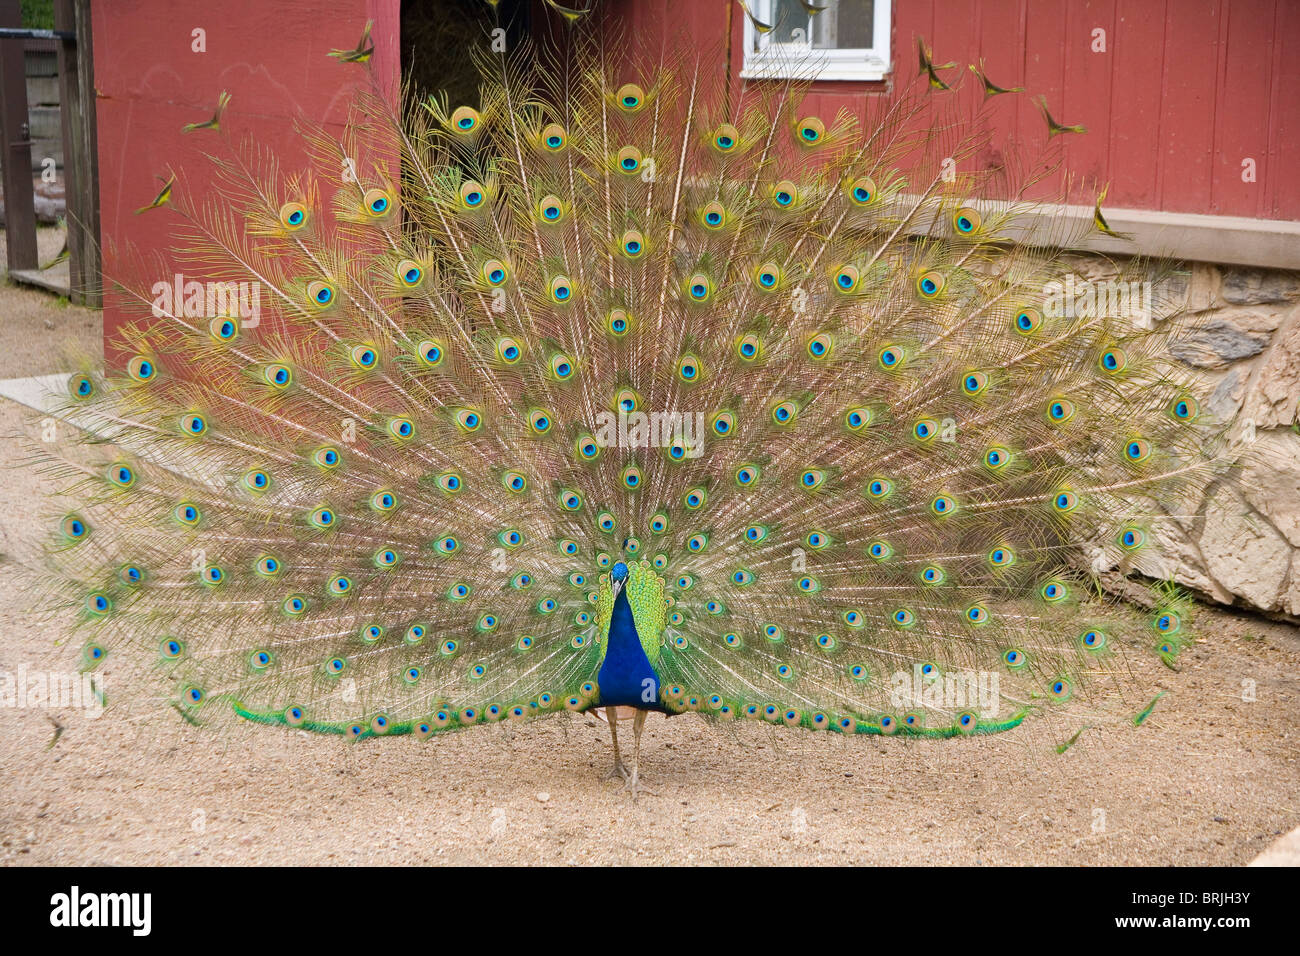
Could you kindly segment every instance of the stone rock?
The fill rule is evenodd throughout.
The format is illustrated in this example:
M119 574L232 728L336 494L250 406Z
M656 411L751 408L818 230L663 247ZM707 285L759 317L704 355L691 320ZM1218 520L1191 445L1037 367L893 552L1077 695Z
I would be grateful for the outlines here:
M1275 270L1229 268L1224 275L1221 290L1223 300L1234 305L1284 302L1300 297L1300 278L1294 273Z
M1290 570L1290 584L1284 601L1282 610L1287 614L1293 617L1300 618L1300 561L1293 553Z
M1300 437L1289 431L1275 431L1259 432L1244 461L1243 485L1245 498L1293 548L1300 548Z
M1256 355L1264 351L1269 341L1267 335L1253 335L1245 333L1229 322L1215 318L1191 335L1171 343L1170 352L1174 357L1188 365L1201 368L1213 368Z
M1242 398L1243 388L1239 369L1232 368L1218 382L1206 403L1207 410L1217 418L1224 420L1231 419L1240 407Z
M1249 387L1242 406L1242 414L1254 420L1256 429L1291 426L1297 419L1297 405L1300 401L1300 312L1293 312L1272 337L1267 354L1260 359L1252 373Z
M1254 512L1235 491L1225 489L1207 503L1204 522L1196 543L1205 563L1205 572L1223 588L1248 604L1265 611L1281 611L1283 590L1289 576L1291 548L1288 542L1264 517Z

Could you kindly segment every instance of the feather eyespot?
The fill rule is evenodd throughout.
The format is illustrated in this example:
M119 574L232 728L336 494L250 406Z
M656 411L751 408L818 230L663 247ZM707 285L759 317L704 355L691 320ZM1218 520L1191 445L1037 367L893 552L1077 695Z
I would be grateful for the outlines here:
M466 408L462 408L457 411L454 416L455 423L459 430L469 433L474 432L481 428L483 419L480 413L474 409Z
M279 222L286 229L292 231L302 228L308 221L308 212L306 206L297 202L289 202L281 206L278 213Z
M274 364L263 367L262 378L269 385L277 389L286 389L292 384L293 378L292 370L289 366L281 364Z
M722 153L728 153L734 150L740 142L740 134L736 127L730 124L723 124L715 130L712 139L712 146Z
M994 471L998 471L1006 467L1012 459L1012 453L1007 449L1001 446L992 446L986 450L983 460L986 467Z
M338 450L332 446L324 446L313 451L312 456L313 463L319 467L329 469L337 468L341 462L341 456Z
M460 134L468 134L477 130L481 122L481 118L478 111L468 106L460 106L453 111L450 118L450 123L452 130Z
M553 301L559 304L563 304L569 302L573 296L573 287L568 277L561 275L553 278L549 284L548 289L550 297Z
M1195 419L1199 413L1199 407L1195 399L1185 396L1175 400L1171 405L1169 411L1171 416L1176 420L1182 422L1189 422Z
M68 382L68 390L72 397L78 400L84 400L89 398L94 394L95 390L94 382L89 376L81 374L71 376Z
M1047 416L1052 423L1061 424L1068 422L1074 415L1077 407L1070 400L1063 398L1057 398L1050 402L1047 409Z
M581 461L588 462L596 460L600 456L601 447L594 437L585 433L576 438L574 446L577 454Z
M886 497L892 493L894 487L893 482L889 479L881 477L877 477L870 480L867 486L867 494L871 497L877 499L881 499Z
M307 301L318 310L324 310L335 303L337 296L337 292L334 286L328 282L321 280L314 280L307 285Z
M1078 498L1076 494L1070 491L1060 491L1052 498L1052 507L1059 513L1069 513L1074 511L1078 505Z
M522 356L522 347L518 341L508 336L497 340L496 353L498 358L508 365L516 364Z
M1142 547L1146 541L1146 533L1140 528L1134 526L1130 526L1121 530L1117 537L1117 541L1122 548L1127 551L1133 551Z
M136 481L136 473L127 463L119 462L108 467L106 471L106 478L114 485L122 489L130 488Z
M690 300L695 303L703 303L708 301L713 291L713 285L709 277L701 273L697 273L688 278L685 284L685 290Z
M844 418L844 424L850 431L858 432L870 425L873 419L873 411L865 406L859 406L848 409Z
M791 426L797 421L799 408L795 402L787 400L779 403L772 408L771 417L772 422L779 426Z
M431 340L423 340L417 345L416 353L421 364L430 368L438 366L444 359L444 350L441 343Z
M933 299L942 292L946 284L946 277L938 271L931 270L924 273L917 279L916 288L921 297L927 299Z
M619 170L623 173L629 175L637 173L641 168L643 161L643 155L640 150L633 146L626 146L621 149L616 156L616 163Z
M1124 371L1128 364L1128 358L1126 353L1122 348L1112 347L1103 351L1098 361L1099 368L1105 373L1114 375Z
M826 138L826 128L824 122L819 117L811 116L799 122L796 129L797 138L800 143L810 146L820 144Z
M1041 328L1043 321L1042 313L1037 308L1024 308L1017 313L1013 321L1013 326L1018 333L1025 335L1033 334Z
M996 568L1007 567L1015 562L1015 553L1010 547L998 547L991 550L988 554L988 560L991 565Z
M127 373L132 380L143 383L153 380L157 374L157 367L153 360L143 355L138 355L130 359L127 365Z
M830 332L819 332L808 339L805 349L810 358L819 361L827 359L833 353L835 346L835 338Z
M476 181L470 180L461 185L458 194L461 204L466 208L472 210L483 208L487 201L487 193L485 187Z
M925 443L933 440L938 433L938 424L932 419L924 418L916 421L913 426L912 431L913 437L918 441Z
M631 315L623 309L613 309L606 315L605 326L610 333L616 337L623 337L631 329Z
M1085 650L1095 652L1100 650L1106 646L1107 642L1107 637L1104 631L1093 629L1089 629L1081 634L1079 638L1079 643Z
M643 105L645 100L645 92L638 84L628 83L621 86L615 93L615 101L621 110L631 113L638 111Z
M1131 463L1140 463L1148 459L1152 453L1152 449L1150 443L1144 439L1139 438L1135 438L1126 443L1124 451L1125 459Z
M988 385L989 381L988 375L981 371L970 371L963 376L961 386L964 393L969 396L975 396L984 392Z
M228 316L216 316L209 323L209 333L217 342L229 342L237 338L240 330L239 322L236 318Z
M902 347L893 345L883 347L878 354L878 361L881 368L888 371L895 371L902 367L906 358L906 352Z
M930 507L932 512L937 515L945 517L957 510L957 504L955 500L946 494L940 494L931 501Z
M876 197L877 193L874 181L868 177L861 177L849 183L847 189L849 199L854 205L863 206L870 204Z
M564 207L559 198L553 195L548 195L538 202L538 212L545 223L553 224L558 223L564 216Z
M971 207L962 207L955 211L952 217L953 228L958 234L967 236L979 233L982 223L982 217L979 211Z
M375 188L367 191L363 198L363 207L369 216L379 218L388 215L391 211L393 203L391 194L386 190Z
M567 142L567 135L565 129L558 124L551 123L545 126L541 132L541 142L546 151L555 152L563 150Z
M758 358L762 351L762 343L760 338L755 334L750 333L743 336L736 341L736 350L739 357L742 361L751 362Z

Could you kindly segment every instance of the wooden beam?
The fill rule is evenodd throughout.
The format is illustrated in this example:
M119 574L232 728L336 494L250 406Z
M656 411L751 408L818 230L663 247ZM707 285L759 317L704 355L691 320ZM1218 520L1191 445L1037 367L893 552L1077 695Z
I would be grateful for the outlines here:
M0 164L3 168L3 181L7 246L7 263L9 271L37 268L38 264L32 173L30 132L28 117L23 39L0 39ZM21 28L20 0L0 0L0 27Z
M99 198L98 191L96 118L90 0L54 0L55 31L65 35L60 39L58 52L61 120L63 141L67 239L69 252L69 294L72 302L96 308L102 307ZM75 40L67 39L68 32L75 36Z

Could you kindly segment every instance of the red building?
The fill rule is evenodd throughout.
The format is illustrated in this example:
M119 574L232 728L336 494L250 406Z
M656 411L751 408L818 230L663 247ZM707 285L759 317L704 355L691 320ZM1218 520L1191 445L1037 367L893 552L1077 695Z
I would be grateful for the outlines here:
M1064 169L1042 192L1081 205L1069 214L1088 215L1099 188L1108 183L1107 214L1114 228L1134 233L1138 250L1216 262L1300 269L1300 0L816 0L826 10L811 16L799 0L748 0L748 14L737 0L603 0L606 13L625 22L643 41L725 50L711 66L732 85L761 82L802 57L824 71L810 92L809 111L832 117L840 108L862 113L867 99L895 97L917 71L917 38L932 49L935 63L964 64L941 73L952 82L978 83L963 65L982 62L989 79L1003 87L1025 87L1028 93L998 98L994 121L1008 148L1046 137L1043 119L1031 97L1042 93L1059 121L1087 126L1089 135L1064 137ZM176 188L203 191L209 138L181 132L183 125L209 118L223 90L233 97L222 123L249 133L290 169L302 153L292 123L298 115L341 125L354 87L367 73L324 54L356 45L362 24L374 20L372 71L381 83L397 83L401 0L225 0L220 6L193 0L93 0L93 47L98 116L98 160L106 275L120 274L121 250L129 243L147 255L169 245L156 217L132 214L152 199L172 170L182 173ZM531 11L535 31L550 11L538 0ZM114 327L114 300L108 296L106 334Z

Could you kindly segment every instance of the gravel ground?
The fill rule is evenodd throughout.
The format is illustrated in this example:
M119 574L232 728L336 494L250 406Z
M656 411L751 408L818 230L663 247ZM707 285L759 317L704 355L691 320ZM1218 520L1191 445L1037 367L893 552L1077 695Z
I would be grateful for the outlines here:
M499 726L424 743L405 738L349 745L300 733L258 728L220 735L190 727L167 712L137 723L107 713L95 720L70 709L0 707L0 862L8 864L845 863L884 864L1242 864L1300 822L1300 628L1203 607L1196 620L1203 638L1183 655L1178 673L1153 664L1139 673L1146 686L1167 692L1141 728L1121 719L1138 708L1100 715L1068 710L994 738L907 742L785 732L748 724L716 729L691 716L648 719L640 769L646 792L635 804L618 781L604 779L611 761L607 726L588 716L558 717L517 728ZM53 372L52 344L71 336L94 351L98 317L31 291L0 288L0 377ZM75 654L56 645L58 629L33 626L13 573L0 575L0 671L70 671ZM38 475L13 469L0 484L0 564L30 561L40 524L33 502L41 492ZM26 409L0 399L0 451L9 462L18 454L13 435L35 428ZM1060 756L1054 747L1087 723L1096 725ZM1246 681L1254 681L1255 700L1242 700Z

